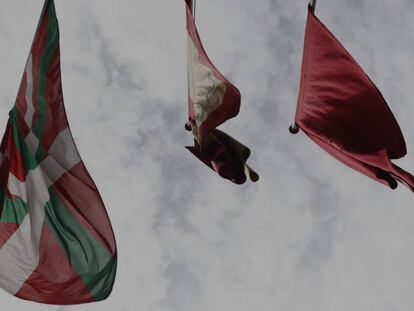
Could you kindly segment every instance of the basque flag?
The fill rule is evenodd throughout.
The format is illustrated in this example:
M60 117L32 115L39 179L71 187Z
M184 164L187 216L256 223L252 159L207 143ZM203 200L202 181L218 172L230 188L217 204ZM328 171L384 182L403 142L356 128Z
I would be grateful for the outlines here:
M96 187L81 159L72 137L65 111L62 91L58 24L53 0L46 0L18 93L15 105L11 111L0 149L0 287L11 294L23 299L50 304L77 304L102 300L110 295L115 279L117 262L117 252L113 231L102 200Z

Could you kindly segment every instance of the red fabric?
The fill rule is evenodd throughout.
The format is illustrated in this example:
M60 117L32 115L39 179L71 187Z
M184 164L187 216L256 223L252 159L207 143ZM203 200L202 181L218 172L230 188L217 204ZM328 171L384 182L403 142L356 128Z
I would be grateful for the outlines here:
M196 113L191 96L189 96L188 107L188 114L189 124L191 124L193 136L195 137L194 146L186 147L191 153L213 170L217 172L221 177L229 180L237 184L242 184L247 180L245 168L248 170L250 179L256 182L260 176L245 164L250 154L250 150L242 144L230 136L216 129L216 128L229 119L235 117L239 112L240 108L241 96L239 90L224 77L217 69L208 57L202 45L201 40L194 22L190 6L192 1L186 0L186 6L187 28L188 34L198 51L198 58L200 63L210 69L215 78L223 82L226 88L222 102L215 110L210 111L206 119L197 127L196 117Z
M101 242L113 256L116 256L116 244L111 224L108 216L106 210L102 208L103 202L92 179L88 173L84 163L80 162L53 184L52 188L56 193L61 201L72 214L97 240ZM88 202L87 206L83 202Z
M187 6L191 9L192 5L192 1L190 0L185 0Z
M39 56L46 46L47 30L47 26L49 22L49 15L47 11L45 11L42 19L41 20L31 48L31 53L33 57L32 69L33 77L33 90L38 90L38 82L39 70L41 58ZM37 110L38 104L37 91L34 91L32 95L33 106L35 110L32 122L32 124L28 124L28 127L31 129L35 123L38 117L38 113ZM27 108L27 104L24 97L23 101Z
M26 172L25 163L22 155L19 151L19 146L16 146L16 141L13 136L17 134L13 132L14 130L9 122L6 131L5 138L7 146L6 149L9 155L14 155L8 159L9 168L9 172L13 174L17 179L21 181L25 181L26 177Z
M202 149L195 139L194 142L194 147L190 146L185 147L201 161L213 170L217 172L221 177L229 180L236 184L241 184L245 183L247 179L245 171L245 164L250 155L250 150L245 146L227 134L215 128L212 133L207 136L202 146Z
M48 150L60 132L68 127L68 122L64 107L61 77L60 56L60 48L58 46L46 73L47 83L47 87L46 100L48 104L48 108L46 111L46 116L41 141L44 148Z
M39 256L40 260L37 268L23 285L16 296L22 299L49 304L57 304L61 305L68 304L75 304L91 302L96 300L91 296L85 284L81 278L72 267L67 256L46 224L42 228L42 238L40 243ZM52 251L53 257L49 256Z
M205 121L199 126L198 137L199 142L202 143L204 137L210 133L217 127L227 120L236 116L239 112L240 108L241 96L239 90L232 84L221 74L210 60L203 47L191 13L191 11L187 1L186 2L187 30L189 35L197 48L199 52L200 63L210 68L216 78L224 82L226 87L226 92L224 96L222 104L215 110L211 112ZM193 104L189 98L189 117L190 121L195 121Z
M186 148L201 161L213 170L217 172L221 177L229 180L239 185L245 183L247 179L245 172L244 166L250 155L250 150L246 147L222 131L215 129L212 133L207 136L202 149L195 139L194 142L194 147L187 146Z
M18 228L18 224L14 223L8 223L0 222L0 248L2 247L17 230Z
M405 142L399 126L382 95L359 65L327 28L317 18L309 9L306 30L300 89L295 121L304 132L321 147L343 163L356 170L392 188L396 187L396 179L402 182L414 191L414 177L391 163L390 159L397 159L403 157L406 153Z

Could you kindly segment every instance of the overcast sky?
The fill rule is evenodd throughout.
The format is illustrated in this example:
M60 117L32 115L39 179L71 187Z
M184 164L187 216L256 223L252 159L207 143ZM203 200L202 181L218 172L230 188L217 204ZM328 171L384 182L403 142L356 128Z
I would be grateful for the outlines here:
M72 131L82 157L101 193L113 224L119 250L119 266L113 294L105 302L73 307L49 306L22 301L0 290L0 310L217 311L280 311L411 311L414 305L412 290L414 277L414 194L402 186L394 191L340 164L309 140L303 133L293 136L287 130L295 112L307 8L306 0L197 0L197 25L207 52L214 63L242 92L241 114L222 127L253 149L249 162L261 175L260 183L237 186L221 179L190 155L183 147L193 141L184 128L187 107L186 40L184 0L55 0L60 23L62 71L65 102ZM414 18L414 2L410 0L318 0L317 15L333 32L367 72L386 98L403 131L408 149L406 158L395 163L414 173ZM42 6L43 0L2 0L0 14L0 129L5 127L9 111L13 105Z

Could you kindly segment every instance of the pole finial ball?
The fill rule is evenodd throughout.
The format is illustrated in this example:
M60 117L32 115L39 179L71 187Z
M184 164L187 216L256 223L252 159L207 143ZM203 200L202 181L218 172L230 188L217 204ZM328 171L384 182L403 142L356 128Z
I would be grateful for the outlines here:
M190 124L188 123L185 124L185 129L188 131L192 131L192 128Z
M299 132L299 128L297 124L296 123L294 124L289 127L289 132L292 134L297 134Z

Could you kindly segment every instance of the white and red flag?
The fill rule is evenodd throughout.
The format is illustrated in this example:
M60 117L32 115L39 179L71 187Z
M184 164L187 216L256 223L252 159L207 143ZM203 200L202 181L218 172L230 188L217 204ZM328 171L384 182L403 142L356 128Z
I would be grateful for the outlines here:
M232 137L216 128L227 120L236 116L239 112L241 99L239 90L220 73L209 59L202 45L192 14L192 0L186 0L186 9L188 44L188 81L189 101L188 106L189 122L185 128L192 131L194 138L194 146L187 148L198 158L222 177L230 180L237 184L243 184L246 180L246 172L250 177L252 181L257 181L259 177L246 163L250 155L250 150Z
M56 17L54 0L46 0L30 52L15 104L11 111L0 149L0 287L11 294L23 299L50 304L77 304L96 301L105 299L111 292L116 274L117 252L113 231L102 200L94 183L83 164L71 134L65 111L62 94L58 22Z

